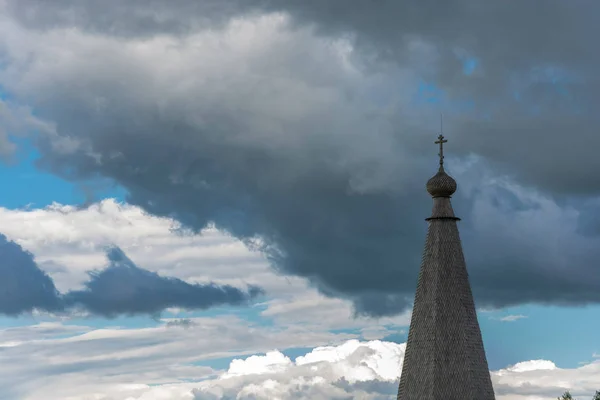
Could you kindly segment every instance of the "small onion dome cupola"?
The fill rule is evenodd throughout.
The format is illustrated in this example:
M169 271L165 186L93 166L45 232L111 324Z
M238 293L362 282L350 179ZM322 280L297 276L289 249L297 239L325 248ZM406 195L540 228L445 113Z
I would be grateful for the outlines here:
M457 185L456 181L443 170L441 167L436 175L429 179L426 185L426 188L429 194L433 197L450 197L454 194L457 189Z
M445 172L443 165L444 156L443 153L443 144L447 142L444 138L444 136L440 134L437 141L435 143L440 145L440 151L439 155L440 159L440 166L438 172L433 177L429 179L426 185L426 188L429 194L433 197L451 197L457 189L457 184L455 180Z

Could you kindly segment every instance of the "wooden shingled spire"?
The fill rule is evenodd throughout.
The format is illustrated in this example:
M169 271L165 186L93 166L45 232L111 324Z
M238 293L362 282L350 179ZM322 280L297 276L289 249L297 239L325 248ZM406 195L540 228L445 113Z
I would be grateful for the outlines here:
M444 172L443 161L443 144L447 142L441 134L436 142L440 147L440 166L438 172L427 183L426 188L433 198L433 213L427 220L429 224L419 277L398 394L398 400L494 400L495 398L472 294L457 225L458 219L454 214L450 199L457 187L455 180Z

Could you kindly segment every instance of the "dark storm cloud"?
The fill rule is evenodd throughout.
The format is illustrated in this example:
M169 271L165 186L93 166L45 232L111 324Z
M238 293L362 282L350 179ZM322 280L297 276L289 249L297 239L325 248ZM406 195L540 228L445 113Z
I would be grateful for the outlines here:
M482 119L469 114L449 118L455 154L465 155L474 152L497 164L498 171L509 173L527 184L557 193L600 193L600 177L592 171L600 169L600 159L595 150L600 143L597 127L600 121L593 107L600 102L600 81L596 72L600 67L600 54L596 50L600 27L595 21L600 11L600 3L590 0L578 2L528 0L517 2L484 2L476 0L453 0L399 1L391 0L346 2L342 0L320 1L291 1L269 3L291 13L300 23L316 24L324 34L350 33L356 35L356 44L365 54L420 70L422 78L442 89L449 100L472 100L478 115L489 114L490 118ZM464 74L465 58L475 58L478 66L471 75ZM423 45L423 49L415 52L415 39ZM370 65L377 69L376 61Z
M443 98L440 108L450 109L457 103L473 106L447 116L450 140L448 153L464 160L473 153L486 161L470 169L485 169L494 177L507 175L517 183L537 187L546 195L592 195L600 191L599 158L598 114L591 108L600 102L596 72L600 63L594 44L600 29L594 19L600 3L555 1L489 2L475 0L427 1L267 1L221 2L205 1L100 2L91 1L8 1L10 14L28 29L52 31L55 26L74 27L110 41L99 45L88 37L69 41L70 59L44 53L44 48L64 47L63 36L14 59L15 69L2 83L36 108L39 116L57 123L57 136L40 138L41 167L74 180L102 175L114 179L130 192L128 201L158 215L174 217L196 230L211 222L250 244L257 235L276 269L308 278L326 294L352 299L359 314L390 315L407 307L414 289L430 201L422 187L435 168L435 150L423 128L433 131L434 108L416 109L409 99L419 79L439 87ZM480 305L503 305L530 302L580 304L600 301L600 279L594 271L599 254L597 243L577 234L577 209L554 207L551 199L524 195L516 189L487 184L488 176L462 176L456 200L475 294ZM224 33L217 46L209 47L230 16L252 16L279 10L291 16L292 25L266 29L264 21L241 33L248 49L233 40L237 31ZM154 58L127 43L162 34L180 35L180 39ZM344 62L332 55L339 37L349 40L355 50ZM59 138L82 139L80 151L61 151ZM187 44L185 33L199 33L213 21L211 33ZM463 73L466 59L478 60L472 74Z
M180 307L186 309L205 309L218 305L238 305L246 303L253 297L263 292L255 287L249 288L249 292L245 293L236 288L227 285L221 286L214 284L190 284L175 278L163 277L155 273L139 268L118 248L112 248L106 253L110 263L106 269L90 273L90 280L85 283L85 289L78 291L71 291L64 296L65 303L69 306L79 306L97 315L112 317L122 314L157 314L169 307Z
M15 316L25 312L29 312L34 309L38 309L52 312L61 310L62 306L59 295L51 278L37 266L32 254L24 250L17 244L7 239L4 235L0 234L0 314Z
M600 178L589 171L600 168L600 158L595 156L595 149L600 143L596 128L600 122L592 107L599 102L600 82L596 71L600 68L600 56L595 48L600 28L596 21L600 8L598 1L526 0L516 4L508 2L482 2L478 0L363 0L348 2L344 0L311 1L301 0L181 1L151 0L116 1L92 0L26 1L8 0L7 12L29 28L75 27L91 33L137 38L163 34L183 35L200 29L223 26L231 17L247 17L262 12L285 12L299 24L315 26L320 34L329 36L350 35L363 56L363 67L377 71L385 61L418 70L421 78L442 88L450 100L470 99L479 113L491 113L492 119L482 120L471 115L451 119L457 154L475 152L497 162L502 169L516 175L528 184L555 191L588 193L600 191ZM467 76L462 72L467 58L477 58L475 72ZM578 162L584 156L587 163Z
M18 21L29 28L44 30L60 27L74 27L94 33L107 33L124 37L142 37L160 34L185 34L200 28L218 26L226 22L231 16L238 15L245 10L250 10L258 4L252 0L247 2L238 0L227 1L211 0L204 1L186 0L165 1L161 0L133 0L125 2L117 0L58 0L52 3L42 0L14 1L8 0L6 11Z
M176 278L162 277L155 273L139 268L119 248L111 248L107 253L110 264L105 270L90 272L90 278L83 290L67 292L64 296L58 292L51 277L39 268L34 259L32 254L24 250L17 244L0 234L0 314L14 316L32 311L36 309L51 312L63 312L74 307L85 310L93 314L112 317L122 314L157 314L169 307L179 307L187 309L204 309L220 305L242 305L263 292L260 288L250 286L247 293L228 285L204 284L190 284Z

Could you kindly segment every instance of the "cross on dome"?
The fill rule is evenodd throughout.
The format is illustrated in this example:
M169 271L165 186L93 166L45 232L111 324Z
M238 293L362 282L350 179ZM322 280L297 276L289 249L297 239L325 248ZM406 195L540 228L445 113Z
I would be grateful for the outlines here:
M440 167L443 167L443 162L444 158L443 151L443 144L448 142L449 141L444 138L443 134L441 134L438 136L438 140L433 143L438 144L439 144L440 150L440 151L438 154L440 159L439 164L440 162Z

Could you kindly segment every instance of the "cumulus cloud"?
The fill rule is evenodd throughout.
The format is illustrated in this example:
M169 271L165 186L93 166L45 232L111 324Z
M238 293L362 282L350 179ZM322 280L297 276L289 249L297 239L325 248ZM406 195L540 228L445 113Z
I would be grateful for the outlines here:
M435 166L430 117L438 109L426 106L432 85L452 127L449 166L462 185L455 199L461 217L473 287L478 304L496 306L521 303L585 304L600 301L597 274L590 274L599 249L592 225L582 231L580 214L597 212L597 206L574 195L595 196L600 186L594 173L597 114L588 110L598 97L593 38L599 28L589 17L597 4L567 5L559 1L545 2L542 16L534 2L517 6L483 4L474 0L457 0L433 7L388 1L376 7L360 2L249 1L245 2L170 2L154 0L150 8L138 2L112 2L109 8L97 1L21 2L8 0L0 24L0 51L5 56L0 81L15 103L30 106L39 118L57 127L55 131L38 134L39 166L74 181L104 175L129 191L128 201L155 215L172 217L198 232L211 224L264 251L275 270L307 279L325 295L352 300L356 313L379 316L397 314L411 305L428 209L423 184ZM507 222L527 221L528 240L520 240ZM536 32L532 35L531 15L535 16ZM497 181L506 174L509 186Z
M496 371L492 374L495 390L500 398L515 399L534 399L538 398L547 399L556 398L568 389L575 398L591 398L600 384L597 377L600 365L597 361L583 365L575 369L568 369L558 368L553 362L546 360L533 360L516 364L507 368Z
M472 107L489 112L496 118L488 119L476 118L477 114L457 119L456 135L461 145L455 150L467 154L472 151L513 166L512 171L531 178L540 186L589 191L584 179L569 179L559 160L572 162L575 154L587 154L589 162L594 162L593 154L584 140L570 143L574 151L558 152L559 144L567 140L563 130L577 125L579 137L594 140L590 129L580 122L595 121L597 117L588 109L597 95L594 89L598 83L594 72L600 59L592 50L598 29L588 11L599 7L593 0L572 6L558 0L544 2L546 13L539 15L536 1L519 4L517 8L507 5L482 5L475 0L453 0L442 5L432 2L427 5L384 1L376 7L365 1L357 1L350 6L341 0L324 3L310 3L298 0L274 1L232 1L225 5L216 0L199 3L192 0L179 1L175 8L168 1L154 0L149 4L138 0L125 3L116 2L62 0L55 2L6 0L5 11L10 18L29 29L46 33L72 26L88 34L138 40L168 35L182 37L209 29L220 29L233 19L276 13L288 15L296 26L314 26L319 35L326 38L350 37L364 66L377 72L384 70L387 62L417 70L421 78L442 88L450 99L468 97ZM536 153L525 146L512 146L514 139L521 137L545 137L545 141L536 142ZM567 163L576 168L577 176L589 176L582 163ZM473 60L469 63L471 73L465 74L466 60ZM535 35L530 32L535 23ZM554 157L544 157L549 151Z
M61 295L56 288L51 277L39 268L32 254L16 243L7 239L4 235L0 235L0 298L1 302L0 313L14 316L36 310L52 312L62 312L74 307L93 314L113 317L122 314L150 314L155 315L170 307L178 307L189 310L205 309L217 305L237 305L246 304L253 298L265 292L257 286L250 286L247 293L230 285L204 284L191 284L176 278L165 277L138 267L117 246L107 250L109 265L103 270L89 272L90 280L86 282L84 290L73 290Z
M211 226L196 234L186 232L176 220L149 215L138 207L107 199L100 202L81 207L54 204L42 209L31 208L15 210L0 208L0 224L7 235L26 250L33 253L39 266L50 275L61 293L84 291L91 278L88 272L106 263L106 247L116 246L126 253L129 259L146 270L161 276L175 278L191 284L199 282L213 282L220 286L246 287L259 286L268 293L252 308L263 320L275 323L279 326L296 326L300 324L308 330L349 329L363 331L363 337L378 339L407 326L410 321L410 311L394 317L376 318L354 318L351 304L345 300L326 297L318 293L306 279L285 275L273 270L260 252L249 250L242 242ZM166 309L167 314L185 318L191 316L177 306Z
M60 296L51 278L43 271L37 265L32 254L24 250L17 244L7 239L4 235L0 234L0 314L4 314L16 316L22 313L38 309L52 312L62 310L62 305Z
M218 379L205 382L195 391L197 399L215 398L220 399L236 398L273 399L345 399L351 398L388 400L395 398L406 344L377 341L361 342L352 340L340 345L316 348L293 361L277 351L232 361L228 371ZM600 363L594 362L575 369L561 369L548 360L530 360L491 373L498 400L516 400L553 399L568 389L576 396L591 396L600 384L599 374Z
M233 398L248 399L339 399L359 398L364 399L390 399L397 390L397 381L404 350L404 345L375 341L363 343L353 340L338 346L319 347L293 361L280 352L273 351L261 356L252 356L244 360L233 360L228 370L219 379L205 382L195 390L195 398L200 399L214 398L219 399Z
M249 287L248 294L232 286L219 286L215 284L191 284L176 278L163 277L155 273L137 267L124 253L121 249L114 247L106 251L110 263L108 267L100 271L90 272L90 280L86 282L84 290L72 291L65 294L64 301L68 306L73 305L80 307L94 314L107 316L143 314L155 315L170 307L178 307L188 310L206 309L218 305L239 305L247 303L251 299L265 292L260 288L255 286Z
M387 400L395 398L406 345L377 340L360 342L350 335L316 330L308 331L296 327L264 326L231 316L193 318L184 330L168 324L179 319L168 319L158 326L140 329L110 328L98 329L54 322L31 326L0 329L0 346L5 362L0 365L1 398L39 398L76 400L93 397L117 400L200 399L281 399L348 399L353 398ZM578 398L590 397L600 385L600 362L596 360L571 369L559 367L549 360L529 360L491 372L498 400L519 400L554 399L568 389ZM229 366L223 370L210 368L213 360L230 359ZM292 358L289 348L310 348L302 354Z
M196 235L186 233L179 223L172 219L153 216L134 206L111 199L106 199L83 207L55 204L42 208L12 209L0 208L0 219L4 234L30 252L34 254L38 263L53 279L61 292L83 288L89 277L87 272L106 262L106 248L114 245L122 249L135 263L161 275L177 277L188 282L199 281L210 281L237 286L260 283L268 285L269 292L280 293L289 290L290 286L285 279L274 280L275 276L260 253L248 250L242 243L210 226Z
M406 345L375 340L364 342L350 340L336 345L317 347L294 359L277 350L232 360L226 370L206 374L200 382L169 383L157 385L107 383L106 390L115 400L128 399L195 399L210 400L245 399L264 400L313 399L319 400L334 399L390 400L395 399ZM573 369L564 369L547 360L532 360L519 363L491 373L498 400L526 400L553 399L568 389L574 396L584 398L592 395L600 383L600 363L596 361ZM72 399L77 400L87 395L81 391ZM87 393L92 393L88 387Z

